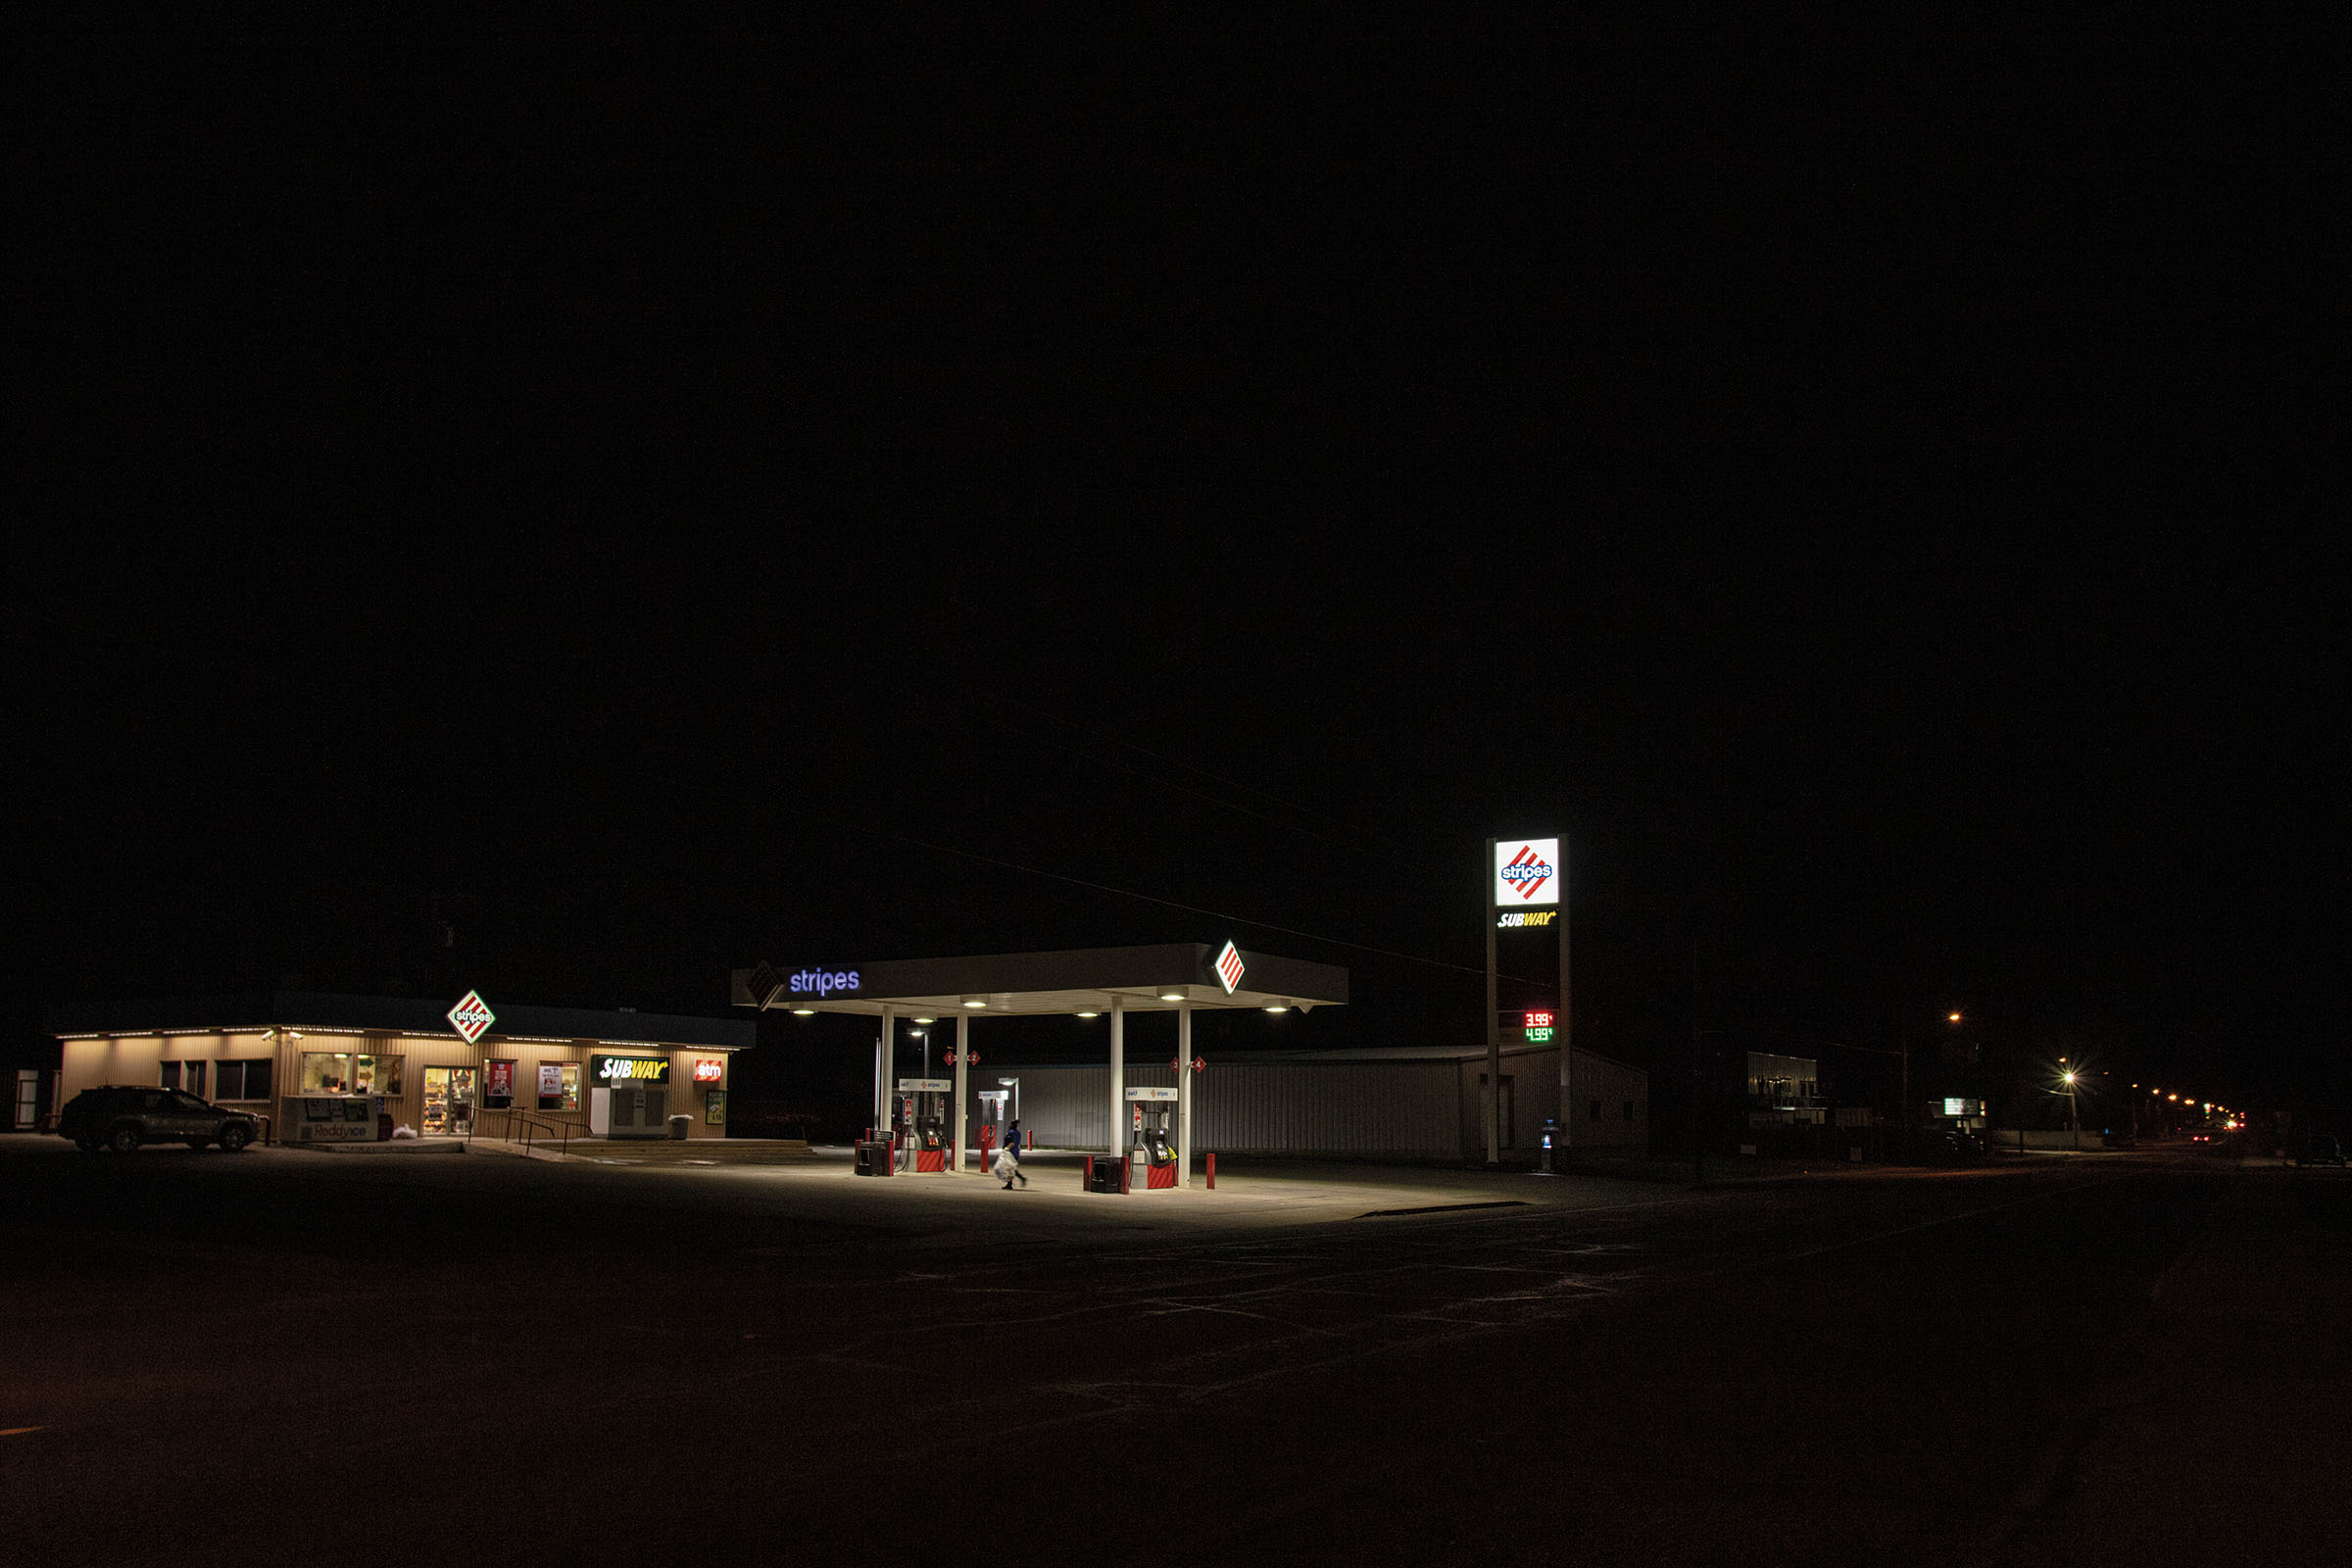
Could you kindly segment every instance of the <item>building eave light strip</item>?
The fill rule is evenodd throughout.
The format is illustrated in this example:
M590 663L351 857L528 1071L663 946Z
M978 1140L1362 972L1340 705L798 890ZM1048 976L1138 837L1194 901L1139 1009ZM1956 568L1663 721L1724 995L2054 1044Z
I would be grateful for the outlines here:
M360 1028L310 1024L182 1027L178 1026L146 1030L63 1033L51 1037L62 1041L165 1039L210 1035L267 1035L279 1032L346 1038L415 1041L438 1041L445 1038L436 1032ZM644 1050L719 1052L732 1053L746 1047L711 1044L677 1044L642 1041L598 1039L591 1044ZM483 1042L525 1043L573 1046L579 1037L547 1037L493 1034L485 1034Z

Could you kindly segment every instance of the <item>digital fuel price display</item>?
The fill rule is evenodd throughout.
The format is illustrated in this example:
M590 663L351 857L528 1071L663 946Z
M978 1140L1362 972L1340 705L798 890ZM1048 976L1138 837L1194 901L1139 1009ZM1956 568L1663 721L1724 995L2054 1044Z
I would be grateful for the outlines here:
M1524 1013L1523 1022L1524 1038L1531 1043L1546 1042L1552 1038L1554 1018L1552 1010L1531 1009Z

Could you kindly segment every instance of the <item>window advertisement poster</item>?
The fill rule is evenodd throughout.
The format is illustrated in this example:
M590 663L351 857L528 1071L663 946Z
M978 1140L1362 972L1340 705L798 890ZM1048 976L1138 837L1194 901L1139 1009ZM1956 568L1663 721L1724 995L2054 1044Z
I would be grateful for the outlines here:
M1559 873L1559 839L1554 837L1530 840L1506 840L1495 842L1492 899L1495 908L1506 909L1558 906L1561 900L1562 878Z
M541 1062L537 1070L537 1108L541 1110L555 1110L567 1108L564 1103L564 1064L555 1062Z
M715 1126L725 1125L726 1091L718 1087L706 1090L706 1124Z
M484 1063L484 1108L503 1109L512 1107L514 1099L515 1061L511 1059L487 1059Z

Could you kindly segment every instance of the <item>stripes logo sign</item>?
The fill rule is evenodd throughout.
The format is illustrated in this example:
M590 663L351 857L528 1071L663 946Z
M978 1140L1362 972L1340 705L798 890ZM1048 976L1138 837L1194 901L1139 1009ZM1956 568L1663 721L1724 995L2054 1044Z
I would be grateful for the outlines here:
M495 1015L476 991L470 991L446 1015L456 1032L470 1045L476 1044L495 1021Z
M1521 841L1497 841L1495 848L1495 884L1492 899L1496 906L1557 906L1560 902L1559 882L1555 872L1559 851L1557 838Z
M1227 995L1233 994L1245 973L1244 966L1234 943L1227 941L1215 963L1216 973Z

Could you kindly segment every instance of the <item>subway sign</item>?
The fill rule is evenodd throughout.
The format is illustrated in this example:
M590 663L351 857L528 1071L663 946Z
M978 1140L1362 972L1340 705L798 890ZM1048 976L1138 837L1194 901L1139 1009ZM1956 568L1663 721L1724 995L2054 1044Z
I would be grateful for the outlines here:
M1529 929L1554 926L1558 913L1558 909L1542 909L1538 910L1506 910L1497 916L1497 929Z
M671 1063L667 1057L644 1057L604 1054L593 1054L588 1058L590 1080L596 1085L643 1084L665 1085L669 1082Z

